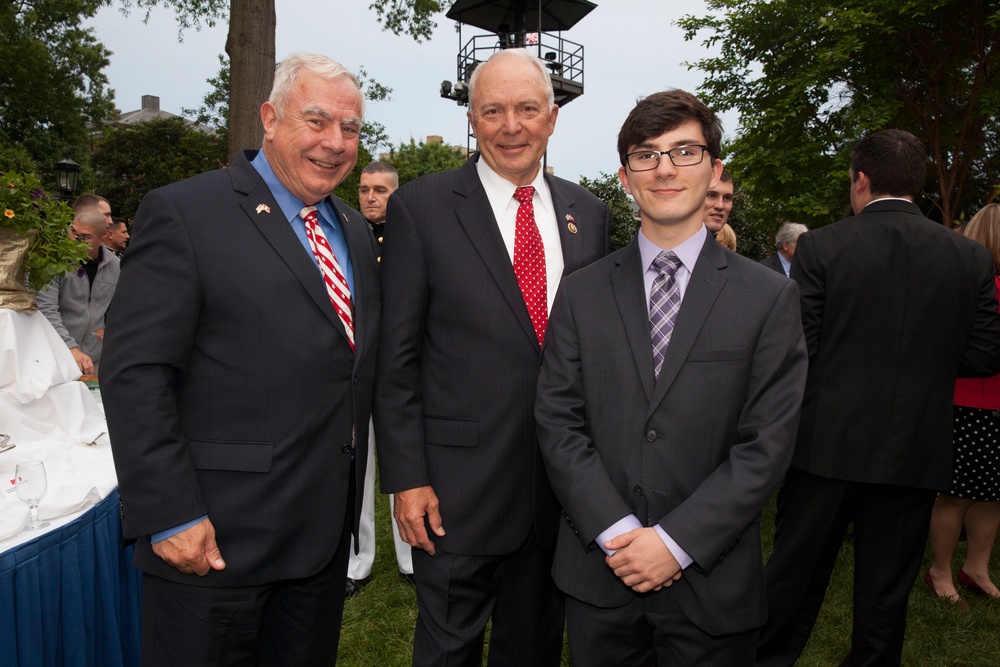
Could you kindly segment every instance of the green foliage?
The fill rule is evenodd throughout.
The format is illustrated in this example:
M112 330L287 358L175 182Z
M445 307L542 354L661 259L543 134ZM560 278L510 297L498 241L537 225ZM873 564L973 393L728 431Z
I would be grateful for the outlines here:
M230 4L229 0L120 0L122 14L128 15L133 8L145 11L143 21L147 22L153 7L159 6L175 10L178 25L178 41L183 41L183 32L192 27L199 31L203 23L209 27L214 27L218 21L228 18Z
M354 208L358 208L358 192L360 184L360 176L363 169L373 161L371 154L363 143L359 147L358 154L358 158L355 166L351 173L347 176L335 190L333 194Z
M599 178L591 180L583 177L579 180L581 185L607 204L610 210L612 219L611 244L613 251L621 248L630 243L635 236L640 223L633 212L630 198L623 188L617 175L600 172Z
M154 119L126 127L108 128L93 157L93 165L99 175L100 193L113 203L116 214L132 218L142 198L151 190L194 175L224 166L226 162L226 149L224 139L216 134L207 134L195 129L180 118Z
M195 123L215 128L225 140L228 126L230 77L230 65L229 58L221 53L217 57L220 65L220 69L216 76L208 79L207 82L210 86L210 91L203 97L203 105L197 109L182 108L182 115L193 118Z
M1000 4L995 0L910 0L898 3L863 0L837 5L799 0L707 0L708 17L687 16L679 22L689 40L706 31L705 44L720 49L720 54L691 64L709 75L700 91L707 104L720 111L735 109L740 113L741 132L726 146L730 171L749 204L745 219L755 225L771 225L782 219L798 220L812 227L839 219L848 201L849 153L854 143L868 131L894 127L911 131L923 141L930 152L928 206L936 217L949 221L978 208L994 196L1000 175L997 129L1000 110Z
M409 144L401 143L398 147L391 149L385 161L397 168L400 185L425 175L457 168L463 165L466 161L467 157L464 149L442 143L417 143L411 138Z
M404 33L410 36L419 43L423 40L430 39L432 32L437 25L431 18L434 14L444 11L446 3L435 0L375 0L368 7L376 12L378 22L383 25L383 29L391 31L396 35Z
M84 28L82 23L93 17L102 4L101 0L25 0L7 2L0 11L0 102L0 146L21 145L37 164L30 171L47 170L72 147L86 145L89 124L99 124L113 116L113 95L107 88L107 79L102 71L109 63L109 52L97 41L92 28Z
M50 282L54 278L76 267L87 257L88 244L71 239L67 231L74 217L72 209L65 203L57 200L44 192L38 179L33 174L8 171L0 174L0 228L10 229L21 235L33 233L34 238L29 247L25 268L30 289L37 291Z

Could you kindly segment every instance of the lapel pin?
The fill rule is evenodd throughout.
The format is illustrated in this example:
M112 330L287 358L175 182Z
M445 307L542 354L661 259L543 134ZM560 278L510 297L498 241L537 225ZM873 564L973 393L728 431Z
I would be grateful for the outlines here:
M571 234L576 234L578 230L576 224L575 226L575 221L572 215L566 214L565 218L568 223L567 227Z
M266 204L260 203L256 208L256 212L258 215L262 212L270 213L270 208Z
M342 217L343 217L345 223L348 223L348 217L346 213L342 213Z

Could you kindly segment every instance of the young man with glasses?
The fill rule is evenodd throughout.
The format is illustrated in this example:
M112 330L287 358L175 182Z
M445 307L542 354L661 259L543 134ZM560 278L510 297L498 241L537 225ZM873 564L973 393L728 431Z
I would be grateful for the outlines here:
M673 90L647 96L633 110L619 133L620 179L640 208L641 230L631 245L565 278L550 317L535 406L539 440L551 482L564 510L552 575L566 596L569 643L574 665L750 665L766 608L759 530L760 512L779 483L789 462L807 370L796 285L755 262L723 250L704 226L704 199L723 169L718 156L722 129L714 113L688 92Z

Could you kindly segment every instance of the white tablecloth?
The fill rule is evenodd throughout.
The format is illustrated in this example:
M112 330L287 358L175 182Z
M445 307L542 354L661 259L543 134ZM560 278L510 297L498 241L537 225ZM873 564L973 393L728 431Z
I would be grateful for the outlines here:
M102 407L84 383L78 381L80 373L67 347L41 313L27 314L0 308L0 433L9 435L16 447L0 454L0 553L68 522L112 492L117 484ZM27 507L14 493L14 474L16 463L28 460L42 460L46 467L48 490L39 507L39 516L52 522L48 528L37 531L22 531L28 517ZM96 440L95 447L86 445Z

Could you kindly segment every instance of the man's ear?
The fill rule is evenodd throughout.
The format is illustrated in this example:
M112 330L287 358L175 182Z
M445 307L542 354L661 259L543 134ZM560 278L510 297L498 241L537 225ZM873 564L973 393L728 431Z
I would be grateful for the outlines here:
M265 139L271 139L273 135L279 116L275 107L270 101L265 101L260 108L260 116L265 135Z
M708 189L711 190L717 187L720 181L724 165L720 159L713 160L712 174L713 176Z
M618 176L621 183L626 192L630 195L632 194L629 186L628 181L626 168L627 167L623 166L618 169Z

